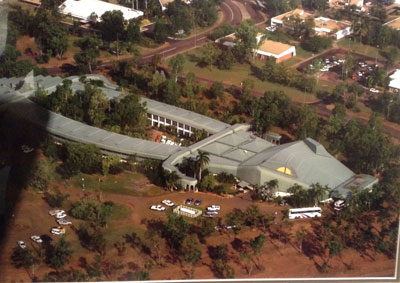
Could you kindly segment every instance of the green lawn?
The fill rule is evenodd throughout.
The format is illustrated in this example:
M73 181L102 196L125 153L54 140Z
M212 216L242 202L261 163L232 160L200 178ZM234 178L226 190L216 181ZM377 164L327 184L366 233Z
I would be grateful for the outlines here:
M194 59L199 53L199 49L186 53L186 58L184 68L184 72L193 72L196 76L207 79L217 81L221 81L225 83L240 86L241 82L247 78L252 79L255 84L255 90L260 92L271 91L283 91L295 101L302 102L311 102L316 100L316 97L312 94L303 92L294 88L281 85L276 83L268 82L264 82L256 78L252 73L249 64L235 64L231 70L220 70L215 67L210 67L202 68L198 66ZM263 65L264 61L255 61L255 65L259 66Z
M298 57L302 59L306 59L312 56L313 54L312 52L304 50L299 44L297 47L296 45L296 57Z
M82 178L84 178L84 184L86 190L97 190L108 193L136 196L155 196L162 195L166 193L165 191L156 186L151 184L147 185L147 178L142 174L134 172L126 171L124 173L117 175L109 175L105 177L97 174L95 175L79 174L73 177L66 182L76 188L82 188Z
M341 48L349 49L357 53L365 55L374 58L376 57L378 59L385 60L385 59L381 54L382 49L378 49L378 48L368 45L361 44L360 42L345 38L345 39L340 40L337 42L338 46L343 47ZM389 48L385 48L387 49L383 49L385 51Z

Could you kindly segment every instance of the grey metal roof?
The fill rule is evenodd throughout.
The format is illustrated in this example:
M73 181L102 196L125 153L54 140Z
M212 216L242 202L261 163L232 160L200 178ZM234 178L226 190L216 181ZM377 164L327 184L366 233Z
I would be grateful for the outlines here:
M0 3L0 54L1 56L5 48L7 40L8 22L8 3Z
M8 110L38 127L44 129L50 133L59 137L72 141L94 144L104 150L125 155L136 155L141 157L165 160L172 154L180 150L179 147L130 137L110 132L78 122L53 112L47 110L39 106L28 99L24 98L17 103L12 103L8 106Z
M171 105L170 105L146 98L141 98L142 102L146 102L147 104L148 113L149 113L170 119L184 124L189 125L197 129L203 129L212 134L217 133L229 127L230 125L209 117L190 111Z
M355 174L339 161L332 156L317 142L309 138L304 141L298 141L270 148L248 160L244 162L241 166L258 166L265 170L269 170L279 174L285 174L275 171L282 166L290 169L293 175L292 178L296 179L303 183L309 184L318 183L322 185L327 185L331 188L335 188L353 176ZM312 145L318 146L313 148Z

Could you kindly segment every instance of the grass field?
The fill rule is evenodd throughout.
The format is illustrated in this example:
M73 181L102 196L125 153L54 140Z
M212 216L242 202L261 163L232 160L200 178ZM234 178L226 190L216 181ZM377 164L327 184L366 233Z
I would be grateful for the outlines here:
M248 78L253 80L255 84L254 90L259 92L272 91L283 91L295 101L308 103L316 100L316 97L312 94L303 92L294 88L270 82L262 81L258 79L252 74L251 67L247 64L235 64L231 70L220 70L214 66L210 67L204 67L204 68L197 66L196 57L200 55L198 48L197 50L187 53L184 68L184 72L193 72L198 77L210 80L223 82L227 84L232 84L240 87L241 82ZM258 66L262 66L265 62L257 60L253 63ZM289 62L289 64L293 64L293 62Z
M337 45L345 49L351 49L351 50L364 55L381 60L385 60L385 59L382 55L382 51L388 51L391 47L382 49L368 45L360 44L362 43L353 40L347 39L342 39L337 42ZM396 60L400 60L400 51L398 48L398 54Z
M296 46L296 57L294 58L298 57L302 59L306 59L312 56L313 54L312 52L304 50L301 46L297 45L299 46Z
M124 174L116 175L109 175L105 177L100 175L95 175L79 174L73 177L66 182L77 188L82 188L82 178L84 178L84 186L86 190L96 191L96 190L108 193L120 194L124 195L137 196L159 196L165 194L165 192L159 188L152 184L148 184L145 176L139 173L135 173L127 171L125 171Z

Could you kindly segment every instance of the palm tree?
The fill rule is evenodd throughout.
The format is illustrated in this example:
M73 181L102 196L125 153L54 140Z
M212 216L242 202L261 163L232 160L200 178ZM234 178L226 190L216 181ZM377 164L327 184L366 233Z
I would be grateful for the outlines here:
M322 186L318 183L311 185L311 189L309 191L310 197L310 201L314 202L315 206L317 204L324 199L329 191L329 188L326 186Z
M199 151L197 156L196 158L196 162L197 166L196 166L198 170L198 180L201 181L201 177L202 171L204 168L210 161L209 152Z
M165 183L168 189L172 190L177 188L177 186L180 180L180 176L178 175L176 171L168 172L170 171L164 170L164 175Z

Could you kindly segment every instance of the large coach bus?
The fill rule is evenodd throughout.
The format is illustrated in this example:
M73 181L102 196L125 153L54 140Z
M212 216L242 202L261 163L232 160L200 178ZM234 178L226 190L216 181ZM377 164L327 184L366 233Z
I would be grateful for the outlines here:
M320 207L308 207L304 208L299 208L289 209L289 219L303 219L308 218L321 217L322 213L322 211Z

